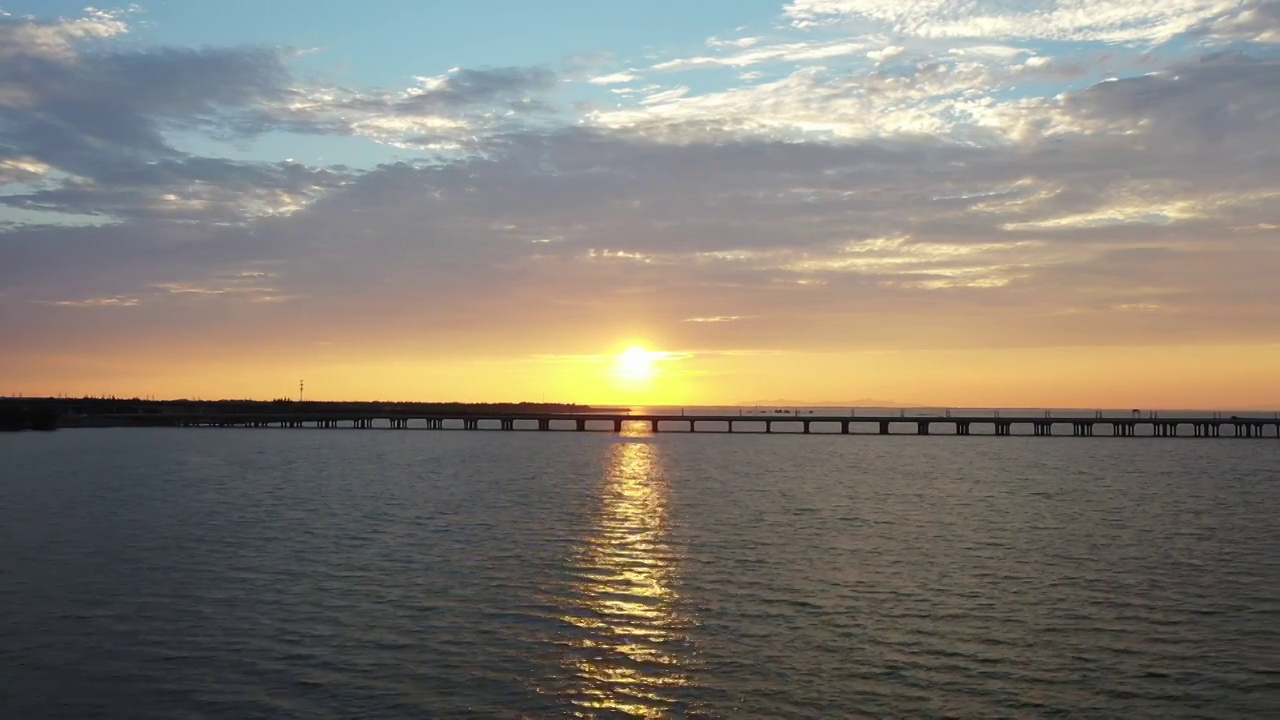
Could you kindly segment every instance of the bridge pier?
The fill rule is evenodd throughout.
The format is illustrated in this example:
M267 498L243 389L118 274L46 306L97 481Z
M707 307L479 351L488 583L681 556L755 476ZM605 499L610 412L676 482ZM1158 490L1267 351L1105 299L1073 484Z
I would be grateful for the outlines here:
M928 422L921 421L917 423L917 430L919 435L930 435L930 423Z
M850 434L850 421L841 421L841 434Z
M477 430L479 429L478 425L479 419L464 419L463 422L465 430Z
M809 434L811 430L810 425L811 427L811 422L807 420L802 422L803 428L803 434Z
M765 424L765 433L772 433L772 421L766 419Z
M884 435L890 434L890 422L879 422L879 434Z
M622 419L615 419L613 422L613 433L621 433L622 429Z
M971 435L971 423L967 421L957 421L955 424L955 434L960 435Z

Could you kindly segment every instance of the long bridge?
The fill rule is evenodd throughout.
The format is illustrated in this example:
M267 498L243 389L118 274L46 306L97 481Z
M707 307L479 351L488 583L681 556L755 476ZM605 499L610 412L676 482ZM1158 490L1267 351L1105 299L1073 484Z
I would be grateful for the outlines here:
M643 424L651 432L786 434L971 435L975 427L985 431L977 434L1000 436L1063 436L1090 437L1096 434L1124 437L1280 438L1280 417L1246 417L1216 413L1200 417L1106 416L1100 411L1091 417L992 414L971 416L886 414L868 415L764 414L586 413L460 413L428 414L386 412L326 413L178 414L148 417L144 424L190 427L311 428L398 429L532 431L622 432L628 425Z

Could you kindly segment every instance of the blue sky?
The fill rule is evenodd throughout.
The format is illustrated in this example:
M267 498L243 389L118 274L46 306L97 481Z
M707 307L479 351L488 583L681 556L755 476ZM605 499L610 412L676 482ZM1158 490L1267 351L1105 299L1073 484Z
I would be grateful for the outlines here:
M57 1L0 3L0 211L0 329L24 351L0 350L0 372L42 388L73 375L85 341L126 369L145 348L181 342L220 358L230 337L267 358L302 343L333 364L360 346L407 364L444 339L455 359L586 358L630 336L672 350L688 386L728 387L730 370L791 352L818 359L882 352L1075 349L1249 346L1255 358L1275 356L1280 188L1280 3L1275 0L911 0L765 0L706 2L153 2L96 8ZM893 393L840 386L832 395L885 397ZM818 398L821 388L796 387L793 394Z

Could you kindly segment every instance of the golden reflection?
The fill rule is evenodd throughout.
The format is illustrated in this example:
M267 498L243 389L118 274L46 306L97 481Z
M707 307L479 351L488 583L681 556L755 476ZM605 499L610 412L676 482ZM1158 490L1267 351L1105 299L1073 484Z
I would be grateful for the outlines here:
M571 697L582 718L621 713L637 717L668 717L677 705L672 689L688 684L685 667L690 649L685 632L689 623L676 611L677 595L673 585L677 568L675 553L666 545L667 523L666 499L668 489L656 446L650 442L625 441L612 444L607 461L601 508L592 534L585 538L573 564L576 576L571 599L560 619L578 628L568 643L566 662L575 675L576 686ZM647 436L647 425L634 423L624 426L624 436Z

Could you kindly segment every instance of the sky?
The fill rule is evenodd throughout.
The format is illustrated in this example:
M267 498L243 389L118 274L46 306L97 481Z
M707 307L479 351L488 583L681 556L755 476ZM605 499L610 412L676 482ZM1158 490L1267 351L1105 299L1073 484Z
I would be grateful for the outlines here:
M1280 396L1280 0L736 0L613 2L574 0L156 1L98 8L60 0L0 1L0 394L267 398L293 396L304 379L308 398L573 402L617 404L894 403L936 407L1277 408Z

